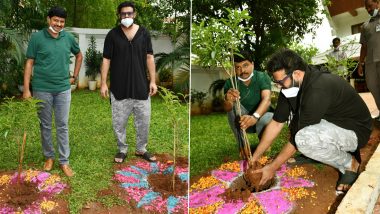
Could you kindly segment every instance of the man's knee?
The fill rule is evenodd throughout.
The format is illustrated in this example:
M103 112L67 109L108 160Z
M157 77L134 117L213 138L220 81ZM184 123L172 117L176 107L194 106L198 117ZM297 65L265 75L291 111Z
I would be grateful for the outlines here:
M303 128L304 129L299 130L295 136L295 144L297 148L297 150L306 155L312 152L316 148L312 145L314 144L312 143L317 141L317 139L313 139L315 135L311 133L311 130L308 130L307 127Z

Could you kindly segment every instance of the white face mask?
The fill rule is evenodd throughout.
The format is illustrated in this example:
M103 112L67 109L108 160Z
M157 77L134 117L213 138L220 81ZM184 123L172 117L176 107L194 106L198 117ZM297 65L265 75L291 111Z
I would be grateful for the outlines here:
M63 30L63 28L59 31L58 32L54 30L52 26L49 26L49 28L53 33L57 34Z
M299 87L290 87L292 88L285 89L281 89L281 91L284 95L287 99L288 98L296 97L299 91Z
M379 9L378 8L374 9L374 10L371 16L374 17L378 14Z
M293 81L293 86L289 88L285 89L283 89L285 88L281 89L281 91L284 95L286 98L290 98L295 97L297 96L299 91L299 87L295 87L294 84L294 80L292 77Z
M253 76L253 71L248 78L244 79L240 77L238 77L239 80L245 82L250 80Z
M121 25L122 23L125 27L129 28L133 23L133 19L131 18L125 18L121 20Z

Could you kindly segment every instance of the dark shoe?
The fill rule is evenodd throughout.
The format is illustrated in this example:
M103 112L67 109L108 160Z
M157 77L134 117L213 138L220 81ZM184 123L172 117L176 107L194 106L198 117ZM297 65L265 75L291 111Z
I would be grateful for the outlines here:
M135 153L135 155L140 157L144 159L145 160L149 161L150 162L155 162L157 161L155 157L150 154L149 152L145 152L144 154Z
M54 163L54 160L50 158L48 158L45 162L43 169L45 171L51 171L53 167Z
M114 160L114 162L117 163L123 163L127 156L127 154L125 153L119 152L115 155ZM120 160L117 160L118 159Z
M344 174L340 174L338 181L337 180L336 190L338 194L345 193L347 192L357 179L360 173L346 170ZM348 189L344 190L338 190L338 186L341 185L348 185L349 187Z
M75 174L73 172L69 165L65 164L64 165L60 165L61 170L63 171L66 176L71 177Z

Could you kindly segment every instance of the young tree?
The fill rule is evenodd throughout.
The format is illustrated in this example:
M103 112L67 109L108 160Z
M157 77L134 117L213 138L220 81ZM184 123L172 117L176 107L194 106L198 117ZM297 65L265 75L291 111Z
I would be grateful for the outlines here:
M207 24L203 21L198 25L194 23L192 26L192 48L193 52L198 57L194 60L194 64L198 64L204 67L215 66L221 67L228 74L233 88L237 90L237 79L234 67L234 55L239 53L237 52L245 42L241 39L247 36L252 36L247 27L243 27L241 23L246 21L251 18L246 10L231 10L227 9L228 13L228 18L210 19ZM242 130L243 137L242 142L239 142L241 156L249 161L249 165L253 165L252 156L247 136L245 130ZM238 116L242 116L239 99L236 103L236 111Z

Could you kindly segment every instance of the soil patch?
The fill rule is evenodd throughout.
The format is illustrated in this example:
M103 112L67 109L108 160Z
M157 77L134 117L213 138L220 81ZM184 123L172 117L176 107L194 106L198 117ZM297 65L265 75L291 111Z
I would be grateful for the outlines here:
M107 207L103 202L91 202L85 205L81 213L85 214L122 213L162 213L162 211L158 211L156 207L162 208L167 206L168 202L163 201L170 200L178 204L187 202L187 197L188 183L183 181L184 177L188 180L188 158L184 157L177 157L176 160L176 182L175 191L172 190L172 173L173 159L171 155L167 154L155 154L157 161L156 163L150 163L140 158L136 157L124 163L114 165L115 175L113 184L107 189L103 190L98 193L98 198L113 198L120 201ZM178 213L187 213L187 206L180 208L176 205L173 212ZM147 196L156 196L156 201L158 200L163 204L157 205ZM146 178L141 179L140 175ZM152 206L148 205L152 201ZM143 203L145 199L147 203Z
M172 195L177 196L182 196L187 194L188 183L184 182L177 176L173 177L175 178L175 186L173 190L173 184L172 182L173 176L169 174L152 174L148 176L148 181L150 185L155 192L159 192L163 197L165 199Z
M0 195L0 201L10 205L12 207L16 209L20 208L19 207L23 210L41 197L43 197L43 194L40 195L38 189L37 184L28 182L24 182L22 183L17 183L13 185L8 185L2 190L3 194Z
M17 212L34 213L68 213L68 203L59 197L55 197L59 194L67 194L69 190L66 184L62 183L60 177L46 172L33 170L30 169L22 173L20 177L21 179L19 183L17 177L17 172L15 171L0 172L0 213L13 213Z

